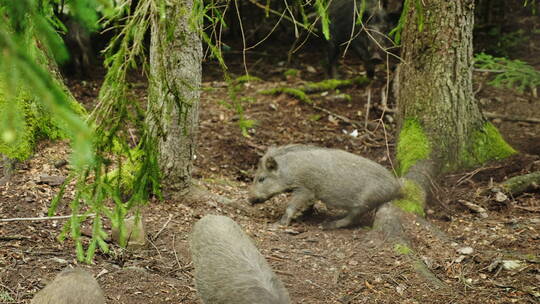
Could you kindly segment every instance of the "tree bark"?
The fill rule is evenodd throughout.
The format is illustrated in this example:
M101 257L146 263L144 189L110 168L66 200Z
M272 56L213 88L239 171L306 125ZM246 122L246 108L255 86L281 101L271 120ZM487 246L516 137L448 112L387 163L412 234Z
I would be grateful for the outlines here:
M200 21L193 18L194 5L193 0L176 0L168 2L165 12L166 16L156 16L152 21L150 56L150 70L149 97L147 119L151 134L155 137L158 144L159 164L162 174L162 185L165 191L179 192L188 189L191 179L192 161L195 156L195 151L198 126L198 116L202 70L201 66L202 54L202 48L200 36Z
M408 120L416 120L422 127L431 143L431 159L435 160L436 169L455 169L463 164L462 155L470 148L469 144L474 132L480 129L485 121L473 97L472 80L473 56L472 36L474 13L474 0L440 1L429 0L419 2L424 7L420 12L411 0L407 20L402 33L402 54L403 62L400 67L399 80L400 88L398 92L399 113L401 127Z
M381 231L396 244L408 244L406 224L411 223L411 215L421 219L424 215L424 208L433 181L440 173L481 164L488 160L506 157L515 152L501 137L495 127L486 121L474 99L472 85L473 53L472 35L474 14L474 0L439 1L435 0L406 0L406 17L402 33L402 59L397 76L397 92L399 128L396 156L399 174L403 177L403 198L395 201L391 205L380 208L376 213L374 223L375 231ZM441 286L442 282L435 278L420 260L416 259L417 271L436 286ZM426 229L436 236L437 230L426 224Z

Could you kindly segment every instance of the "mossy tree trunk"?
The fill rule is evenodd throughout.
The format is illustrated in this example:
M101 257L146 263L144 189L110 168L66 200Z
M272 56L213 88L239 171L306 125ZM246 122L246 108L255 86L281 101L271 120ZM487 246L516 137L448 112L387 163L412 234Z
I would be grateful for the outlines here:
M162 174L162 184L165 191L179 192L188 189L191 179L192 163L195 153L202 69L201 65L202 55L202 48L200 36L200 22L193 20L194 0L176 0L167 2L165 16L155 16L152 22L150 54L150 77L147 121L152 135L156 137L158 143L159 163Z
M410 247L407 227L411 222L420 223L423 215L427 194L433 179L442 173L462 168L475 166L491 159L503 158L515 152L502 138L496 128L486 121L474 99L472 86L473 53L472 34L474 19L474 0L437 1L433 0L406 0L406 18L402 33L402 62L399 67L397 96L399 113L399 129L396 156L398 163L398 172L404 179L404 198L383 206L376 212L374 224L375 231L382 231L393 240L395 245ZM414 254L410 254L419 272L429 281L438 287L442 284ZM423 221L430 231L438 237L437 229Z
M27 159L33 154L36 143L41 139L49 139L53 140L65 138L69 138L70 130L69 126L55 115L56 108L47 107L47 103L39 99L38 95L26 86L6 78L21 73L8 67L2 67L7 69L0 74L0 121L8 122L2 131L9 130L11 140L7 141L0 135L0 158L4 163L4 177L10 177L15 161L23 161ZM86 112L73 96L65 84L57 64L47 51L39 47L40 44L34 36L28 36L29 43L27 47L32 50L33 59L37 65L49 73L55 85L65 93L71 110L80 116L84 116ZM47 88L42 90L51 90Z
M432 161L434 173L478 165L488 160L506 157L515 151L503 141L496 129L485 120L474 98L472 86L473 52L472 34L474 19L474 0L438 1L429 0L417 2L422 6L421 10L411 1L402 35L402 54L403 62L400 67L399 78L398 104L400 121L400 129L397 156L402 174L407 173L417 160L428 159ZM410 148L422 144L421 152ZM418 140L426 141L419 144Z

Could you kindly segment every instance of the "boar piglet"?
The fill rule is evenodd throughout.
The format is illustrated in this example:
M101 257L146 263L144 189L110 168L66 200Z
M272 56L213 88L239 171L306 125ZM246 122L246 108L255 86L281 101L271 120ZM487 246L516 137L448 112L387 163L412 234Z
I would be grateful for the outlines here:
M59 274L57 276L53 281L35 295L30 304L105 304L105 299L102 291L99 285L92 275L84 270L79 268L67 268Z
M190 247L194 269L195 284L198 293L205 304L286 304L290 303L288 293L281 281L273 272L266 261L249 238L235 221L225 216L207 215L195 224L190 237Z
M279 147L271 147L260 160L255 176L254 181L249 190L249 201L253 204L263 202L280 193L287 192L292 192L292 198L286 210L279 223L288 226L298 210L309 208L316 200L320 200L329 206L344 209L349 211L344 218L325 224L323 228L330 229L345 227L356 224L361 215L385 203L401 196L401 184L390 171L373 161L342 150L305 145L288 145Z

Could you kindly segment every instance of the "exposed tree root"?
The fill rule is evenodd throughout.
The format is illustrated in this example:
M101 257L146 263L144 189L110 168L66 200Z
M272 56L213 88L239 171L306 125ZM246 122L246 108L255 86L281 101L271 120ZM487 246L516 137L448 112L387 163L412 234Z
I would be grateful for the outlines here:
M436 288L447 288L446 284L438 278L416 254L409 237L405 228L407 222L415 221L419 218L417 215L403 211L392 203L388 203L381 207L376 213L374 223L374 231L378 232L382 232L387 243L400 253L408 256L413 269L431 285ZM438 231L436 235L443 233L435 228L426 221L422 221L422 226L429 227L429 231ZM443 240L449 239L445 236Z
M447 285L434 274L420 257L416 254L411 241L411 235L413 234L408 227L412 225L422 226L423 230L430 234L442 242L449 243L450 239L445 233L432 225L422 217L412 212L403 211L399 201L385 204L376 211L373 227L375 232L380 232L384 235L384 239L393 246L395 251L408 256L414 270L429 283L436 288L447 288ZM434 168L433 163L428 161L419 161L416 165L411 168L405 178L408 182L412 182L424 190L419 197L418 194L403 193L408 204L417 204L423 208L427 199L427 189L430 189L432 183L431 178Z
M387 237L396 239L400 239L404 237L404 230L402 222L402 218L405 216L404 211L397 207L391 203L387 203L378 209L376 213L373 225L374 229L380 231L384 232Z

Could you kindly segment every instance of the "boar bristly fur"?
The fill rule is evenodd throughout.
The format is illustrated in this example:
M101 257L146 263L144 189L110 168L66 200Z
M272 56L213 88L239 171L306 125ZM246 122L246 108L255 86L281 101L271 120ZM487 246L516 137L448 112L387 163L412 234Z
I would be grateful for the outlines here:
M263 304L290 304L288 293L281 281L273 272L268 264L247 235L243 232L239 225L227 216L207 215L195 224L190 239L190 247L195 273L195 285L200 296L205 304L250 304L254 303Z
M264 202L277 194L285 192L292 192L291 200L285 212L280 221L281 225L289 225L293 217L298 210L307 208L317 200L321 201L330 206L348 210L347 215L343 218L325 225L328 229L344 227L355 224L361 215L401 195L401 184L391 172L376 162L342 150L316 147L307 145L289 145L270 148L260 160L253 184L250 188L249 195L249 200L252 204Z

